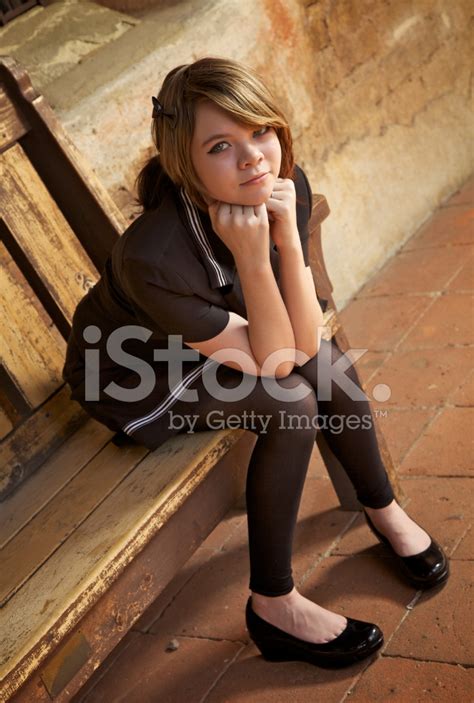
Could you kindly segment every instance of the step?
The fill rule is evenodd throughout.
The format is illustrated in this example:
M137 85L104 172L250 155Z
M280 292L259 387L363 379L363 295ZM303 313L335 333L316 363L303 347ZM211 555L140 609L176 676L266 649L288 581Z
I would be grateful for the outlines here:
M66 0L36 7L9 22L4 28L0 29L0 54L12 56L27 69L37 92L45 92L46 87L70 72L76 66L80 65L85 58L118 39L141 22L132 17L91 2L76 0Z

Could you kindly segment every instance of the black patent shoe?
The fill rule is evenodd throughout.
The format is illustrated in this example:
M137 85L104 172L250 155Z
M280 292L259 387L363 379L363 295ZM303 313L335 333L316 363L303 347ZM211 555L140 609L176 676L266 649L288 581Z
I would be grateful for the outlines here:
M396 553L388 539L378 531L368 515L364 509L364 513L368 526L381 543L388 547L390 551L397 559L405 575L413 586L419 589L427 590L427 589L442 585L449 577L449 562L444 552L437 542L430 537L431 542L428 548L417 554L408 556L401 556Z
M314 643L300 639L274 626L256 614L252 607L252 598L250 595L246 608L246 622L250 637L262 654L265 659L276 662L289 661L304 661L325 668L339 668L348 666L372 654L382 646L384 641L382 632L377 625L358 620L347 618L347 625L344 631L334 639L326 643Z

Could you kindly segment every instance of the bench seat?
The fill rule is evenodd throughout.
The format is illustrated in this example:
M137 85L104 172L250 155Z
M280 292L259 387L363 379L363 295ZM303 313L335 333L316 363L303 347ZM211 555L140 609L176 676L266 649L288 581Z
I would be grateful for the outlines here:
M36 671L35 676L18 700L32 701L31 691L36 690L35 701L42 682L46 701L63 691L64 685L77 675L74 690L84 683L95 668L94 663L100 663L218 523L244 490L246 468L236 451L230 451L247 432L243 430L224 430L195 433L193 437L178 435L153 452L136 445L117 447L111 441L114 433L91 418L56 451L24 485L2 504L0 523L2 562L0 581L1 698L5 700ZM192 493L195 503L191 524L181 516L179 529L162 538L160 533L166 527L169 533L172 516L181 510ZM210 500L196 490L211 475L222 484ZM123 590L120 579L133 585L123 602L113 599L113 586ZM154 559L142 555L142 569L137 569L137 557L146 548L146 554L156 554ZM99 630L88 630L85 617L92 610L92 624ZM45 667L41 666L53 651L56 655ZM107 604L94 608L105 595ZM127 573L127 567L133 562L133 569Z

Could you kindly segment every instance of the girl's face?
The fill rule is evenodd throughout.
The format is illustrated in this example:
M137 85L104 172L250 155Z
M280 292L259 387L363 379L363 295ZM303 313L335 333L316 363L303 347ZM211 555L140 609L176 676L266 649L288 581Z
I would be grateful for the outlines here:
M203 186L203 196L208 204L215 200L233 204L250 205L260 205L268 200L280 170L281 162L281 147L275 129L267 126L250 128L243 126L234 120L230 115L210 101L198 103L196 110L195 128L191 146L191 157L196 172ZM245 183L259 174L267 174L256 183Z

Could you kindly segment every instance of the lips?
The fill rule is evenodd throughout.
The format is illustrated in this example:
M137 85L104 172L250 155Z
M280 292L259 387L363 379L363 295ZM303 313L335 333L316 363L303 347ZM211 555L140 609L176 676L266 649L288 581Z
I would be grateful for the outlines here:
M252 183L263 180L263 177L267 175L270 172L263 172L259 174L258 174L254 177L246 182L245 181L242 185L252 184Z

